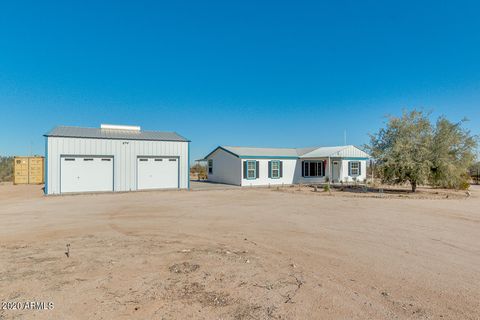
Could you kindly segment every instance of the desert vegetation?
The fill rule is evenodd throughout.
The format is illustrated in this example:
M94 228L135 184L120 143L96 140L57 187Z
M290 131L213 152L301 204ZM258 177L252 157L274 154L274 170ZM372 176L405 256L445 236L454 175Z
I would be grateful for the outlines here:
M421 111L414 110L412 111L404 111L401 117L389 117L386 126L370 136L370 143L366 147L375 160L376 171L380 176L383 183L395 184L410 183L412 191L416 191L418 184L428 184L435 187L458 189L468 189L470 179L469 170L474 163L478 137L473 135L463 127L465 120L455 123L442 116L432 123L428 114Z
M13 157L10 157L0 156L0 182L12 181L13 179Z
M473 181L477 184L479 184L480 182L480 162L477 162L471 166L470 169L470 175Z
M207 169L205 165L202 165L198 163L196 163L196 164L192 166L190 170L190 174L193 179L202 180L207 179Z

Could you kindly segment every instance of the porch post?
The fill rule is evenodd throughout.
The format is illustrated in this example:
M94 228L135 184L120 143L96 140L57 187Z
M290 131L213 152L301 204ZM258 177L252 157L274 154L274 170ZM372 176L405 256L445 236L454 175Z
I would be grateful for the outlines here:
M332 166L331 159L332 158L328 157L328 165L329 171L328 169L329 173L329 186L332 182Z

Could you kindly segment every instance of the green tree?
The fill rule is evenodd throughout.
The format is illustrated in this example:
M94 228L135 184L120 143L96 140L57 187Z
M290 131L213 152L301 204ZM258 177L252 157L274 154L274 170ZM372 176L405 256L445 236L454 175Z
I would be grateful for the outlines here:
M402 183L409 182L414 193L419 184L429 183L434 186L449 188L468 188L469 177L468 172L475 160L475 150L477 146L477 136L472 136L470 132L462 127L464 120L454 124L443 116L438 119L433 127L429 120L429 115L417 110L408 112L404 111L401 117L390 117L386 126L377 133L370 136L371 140L367 148L376 161L377 167L381 173L382 181L388 183Z
M432 127L428 118L428 115L420 111L414 110L410 112L404 111L401 117L390 117L387 124L386 128L381 128L379 132L370 136L370 145L366 147L370 152L382 174L381 178L383 182L397 184L408 182L410 183L412 191L416 191L417 185L425 183L429 180L432 164L430 147L432 143Z
M430 183L434 186L449 188L464 189L468 188L469 182L469 168L474 164L475 156L475 151L477 144L476 137L472 136L469 131L462 128L462 125L466 120L454 124L444 117L440 117L437 121L433 134L431 153L431 159L432 165L430 179Z

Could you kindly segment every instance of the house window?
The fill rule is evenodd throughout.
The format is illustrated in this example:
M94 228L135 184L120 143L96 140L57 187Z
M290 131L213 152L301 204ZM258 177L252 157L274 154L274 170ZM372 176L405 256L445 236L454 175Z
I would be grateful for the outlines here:
M325 176L325 170L324 161L320 160L322 161L304 161L303 164L303 176L306 177L321 177Z
M256 161L246 161L247 165L247 179L256 179Z
M213 161L214 160L210 159L208 161L208 173L211 174L213 173Z
M351 176L355 176L360 175L360 162L356 161L353 161L349 162L349 175Z
M271 161L271 178L276 179L280 178L280 161Z

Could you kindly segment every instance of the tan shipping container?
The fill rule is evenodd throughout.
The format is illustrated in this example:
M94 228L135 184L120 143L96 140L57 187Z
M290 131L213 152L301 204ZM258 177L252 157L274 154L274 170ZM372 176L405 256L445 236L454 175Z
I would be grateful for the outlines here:
M14 157L14 184L44 184L44 157Z

